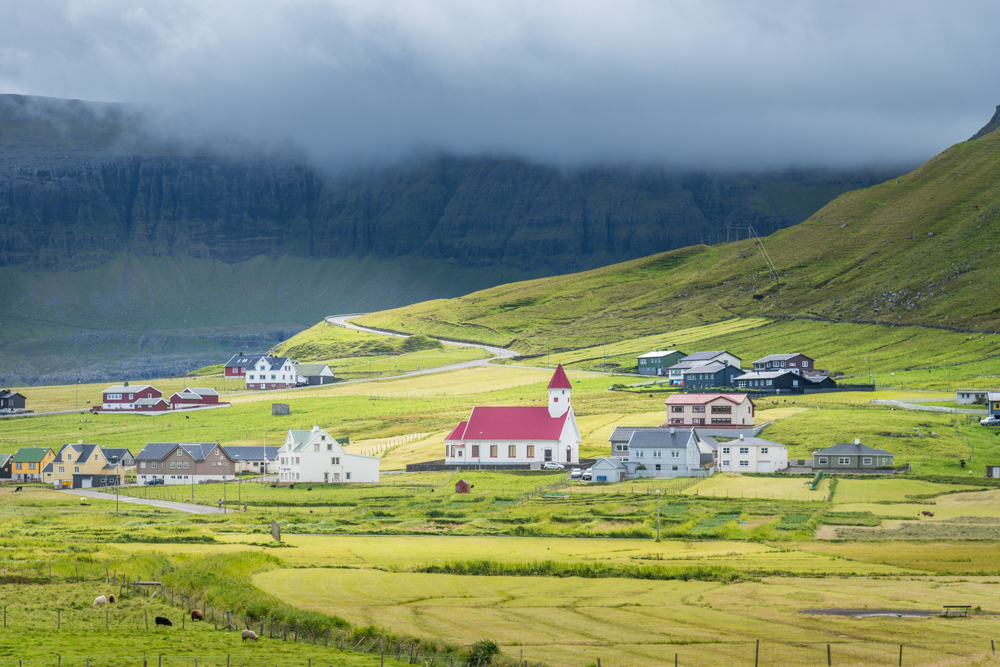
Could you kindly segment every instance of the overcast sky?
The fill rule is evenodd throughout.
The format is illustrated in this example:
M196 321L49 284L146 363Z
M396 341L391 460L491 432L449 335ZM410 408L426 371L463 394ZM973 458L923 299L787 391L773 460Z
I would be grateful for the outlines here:
M0 0L0 92L138 103L211 130L279 143L290 141L323 162L386 160L436 150L467 154L499 152L567 165L611 160L738 168L919 162L968 137L988 121L1000 99L999 2L794 2L737 0L732 2L475 0L30 0Z

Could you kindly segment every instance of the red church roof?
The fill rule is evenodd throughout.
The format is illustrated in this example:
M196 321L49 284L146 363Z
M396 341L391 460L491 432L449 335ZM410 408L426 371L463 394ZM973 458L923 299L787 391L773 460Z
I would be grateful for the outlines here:
M548 389L572 389L571 384L560 363L548 385Z
M476 439L491 440L521 440L554 441L560 438L569 411L556 418L551 418L547 407L475 407L468 422L461 422L446 440L463 440L474 443Z

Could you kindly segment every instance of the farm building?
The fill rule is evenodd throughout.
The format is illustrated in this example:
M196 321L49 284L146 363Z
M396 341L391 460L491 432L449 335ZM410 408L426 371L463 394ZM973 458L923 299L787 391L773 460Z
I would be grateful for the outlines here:
M736 386L735 379L744 374L740 368L721 362L713 362L709 364L696 366L682 371L682 385L685 391L723 388Z
M298 386L310 386L331 384L336 381L334 374L327 364L303 364L299 363L294 365L294 369L296 373L296 382Z
M644 354L637 357L638 374L648 376L666 376L668 368L676 363L686 355L682 352L677 350L669 350L665 351L655 351Z
M815 363L813 359L800 353L792 353L788 354L774 354L766 356L753 362L753 370L756 372L763 372L789 370L801 374L811 371L815 368Z
M58 488L99 488L113 486L123 482L126 465L123 460L123 451L128 454L127 460L133 459L127 449L104 450L97 445L80 443L63 445L56 457L43 468L43 481Z
M591 481L596 482L617 482L626 480L628 470L627 465L618 458L615 457L599 458L591 467Z
M135 412L163 412L168 411L171 407L167 400L161 397L154 398L145 398L136 400L133 408Z
M200 388L186 387L181 392L177 392L172 395L170 399L170 408L175 410L202 407L212 407L222 405L229 405L229 403L220 403L219 398L219 394L216 390L209 388Z
M754 437L745 438L741 435L738 439L725 442L718 443L717 464L719 472L751 472L764 473L777 472L788 467L787 449L784 445L760 438Z
M548 406L474 407L468 420L460 422L445 439L445 465L533 465L538 468L543 462L578 463L579 456L580 433L571 404L571 384L560 364L548 384Z
M380 458L348 453L339 441L315 425L311 430L289 430L284 444L278 452L278 468L279 482L340 483L357 483L362 482L377 483L379 479Z
M991 478L1000 478L1000 466L986 466L986 477Z
M12 468L13 454L0 454L0 480L8 480L12 479Z
M25 447L20 449L12 456L12 479L18 481L42 481L42 469L55 458L55 453L48 447Z
M884 450L876 449L861 444L860 439L855 439L854 443L840 443L828 448L813 453L813 469L835 472L839 469L850 470L859 470L892 467L894 463L894 455Z
M240 474L245 473L272 474L278 472L277 455L281 448L276 446L229 446L224 448L226 452L236 464L235 473Z
M466 494L470 493L471 486L465 479L460 479L455 485L455 493L462 494Z
M127 381L122 385L114 385L102 391L102 404L91 408L93 412L122 410L127 411L167 409L154 407L160 405L159 400L162 396L162 392L151 385L130 385Z
M982 404L987 402L989 390L985 389L958 389L956 392L956 403L961 405L976 404Z
M190 484L233 479L236 467L235 463L218 443L180 443L150 442L135 457L138 484L144 484L154 478L163 479L165 484Z
M666 401L668 426L710 426L714 428L741 428L752 427L754 423L754 404L745 393L698 393L694 394L673 394Z
M667 375L671 385L681 386L683 382L683 371L714 363L718 363L741 368L741 359L726 351L709 351L707 352L699 352L683 357L676 363L667 369Z
M23 413L26 406L26 397L15 391L5 389L0 391L0 414Z

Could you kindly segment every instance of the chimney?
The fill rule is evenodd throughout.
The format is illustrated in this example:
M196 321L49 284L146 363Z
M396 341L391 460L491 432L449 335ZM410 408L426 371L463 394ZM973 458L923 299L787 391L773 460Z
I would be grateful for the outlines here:
M80 445L82 445L83 444L83 440L78 440L77 444Z
M740 434L739 437L740 440L743 440L744 439L744 435L742 434Z
M855 438L854 444L858 445L862 444L861 443L859 438Z
M124 386L129 386L129 382L128 381L124 381Z
M675 427L670 427L669 431L671 435L675 433Z

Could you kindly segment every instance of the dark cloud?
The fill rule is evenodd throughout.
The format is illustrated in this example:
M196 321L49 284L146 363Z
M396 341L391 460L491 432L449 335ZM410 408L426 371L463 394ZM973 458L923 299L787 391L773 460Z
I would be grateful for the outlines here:
M1000 6L990 2L649 2L406 0L248 0L244 1L10 0L0 4L0 92L139 103L196 132L214 132L297 145L324 162L386 160L422 151L503 152L566 165L607 160L732 167L918 162L971 135L987 121L999 99L996 28Z

